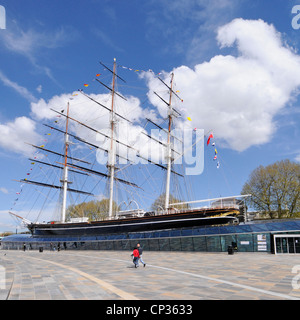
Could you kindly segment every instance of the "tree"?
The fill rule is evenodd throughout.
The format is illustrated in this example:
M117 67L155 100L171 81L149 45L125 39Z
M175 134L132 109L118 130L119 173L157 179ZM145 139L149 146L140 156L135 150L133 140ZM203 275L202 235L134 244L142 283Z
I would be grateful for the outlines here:
M151 210L155 211L156 210L158 211L163 209L165 204L165 193L163 193L155 200L151 207ZM180 200L171 195L170 195L169 199L169 203L180 203L184 201L182 200ZM180 205L174 207L177 209L188 209L190 206L187 204L184 204Z
M271 219L277 217L279 218L286 217L290 218L296 216L300 211L300 164L287 160L283 160L267 166L260 166L251 173L248 181L243 185L242 194L252 194L248 204L257 210L269 216Z
M100 201L96 201L84 202L77 205L70 205L67 210L67 219L71 218L84 217L88 217L90 221L99 220L104 220L108 217L109 207L109 199L104 199ZM115 202L113 202L113 212L115 212L119 211L119 208Z

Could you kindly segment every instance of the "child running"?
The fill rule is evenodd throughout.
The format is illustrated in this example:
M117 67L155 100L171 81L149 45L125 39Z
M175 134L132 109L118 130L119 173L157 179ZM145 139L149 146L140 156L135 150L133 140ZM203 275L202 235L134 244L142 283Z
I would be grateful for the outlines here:
M132 254L133 258L133 262L135 266L135 268L139 267L139 261L140 257L139 250L135 247Z

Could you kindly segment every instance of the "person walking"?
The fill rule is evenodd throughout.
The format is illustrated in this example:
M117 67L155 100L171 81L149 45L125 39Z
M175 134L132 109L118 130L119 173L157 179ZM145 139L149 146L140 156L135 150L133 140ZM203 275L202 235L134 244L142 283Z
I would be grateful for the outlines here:
M143 252L143 248L141 247L139 243L137 245L137 250L139 251L139 255L140 257L139 259L145 268L146 264L143 260L142 257Z
M135 266L135 268L139 267L139 259L140 257L138 249L135 247L132 254L133 258L133 262Z

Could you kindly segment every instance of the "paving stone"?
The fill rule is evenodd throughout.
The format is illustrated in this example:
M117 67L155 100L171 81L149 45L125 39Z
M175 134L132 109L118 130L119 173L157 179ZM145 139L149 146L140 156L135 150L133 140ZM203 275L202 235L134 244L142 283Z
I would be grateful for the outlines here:
M293 267L300 264L298 256L285 255L277 256L271 254L251 253L240 253L230 256L225 253L169 252L144 252L143 259L148 263L146 267L134 268L130 257L131 253L123 251L74 251L46 252L40 253L36 251L2 251L0 253L0 265L6 269L5 279L0 279L0 286L6 288L0 289L0 300L129 300L133 299L148 300L199 300L203 299L212 300L269 300L300 299L300 289L293 288L292 281L296 275L292 271Z

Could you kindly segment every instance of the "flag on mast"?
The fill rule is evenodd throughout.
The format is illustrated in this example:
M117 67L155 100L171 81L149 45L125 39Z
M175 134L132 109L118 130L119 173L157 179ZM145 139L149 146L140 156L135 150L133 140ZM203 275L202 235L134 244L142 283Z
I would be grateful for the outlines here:
M213 135L212 132L209 136L208 140L207 141L207 147L209 145L210 141L210 139L214 138L213 137Z

